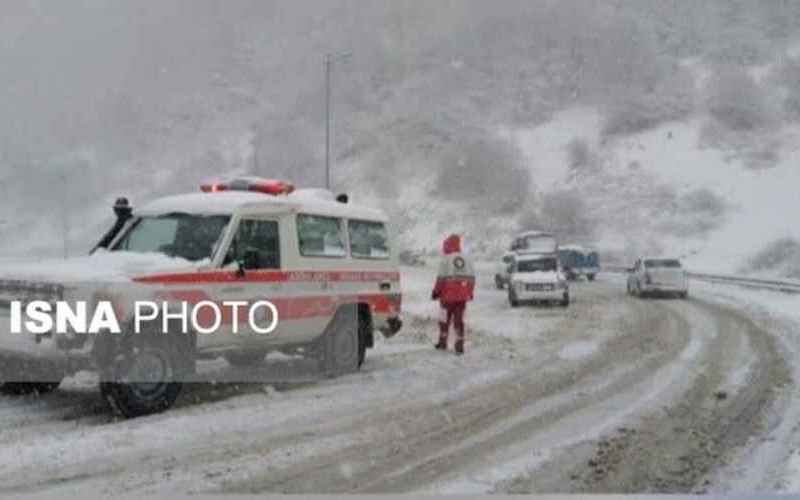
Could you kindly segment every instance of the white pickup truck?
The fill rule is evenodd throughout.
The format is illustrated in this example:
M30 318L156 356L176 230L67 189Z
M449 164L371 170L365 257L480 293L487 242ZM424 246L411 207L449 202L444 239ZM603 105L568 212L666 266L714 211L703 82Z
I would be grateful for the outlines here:
M508 295L509 304L515 308L524 302L544 302L557 303L564 307L570 306L570 294L568 282L561 269L557 256L552 254L528 254L523 256L518 256L512 265Z

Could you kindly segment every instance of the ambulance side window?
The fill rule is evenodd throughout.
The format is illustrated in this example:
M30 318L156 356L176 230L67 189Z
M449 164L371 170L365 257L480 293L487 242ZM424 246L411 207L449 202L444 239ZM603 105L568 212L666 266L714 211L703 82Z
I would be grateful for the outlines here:
M370 259L389 259L388 237L385 225L380 222L353 220L348 220L348 226L351 256L355 258Z
M332 217L302 214L297 215L297 229L300 255L307 257L334 257L338 258L346 256L342 227L342 219Z
M231 246L225 260L226 263L237 261L241 262L245 261L248 255L256 257L255 261L248 269L280 269L280 250L278 226L278 222L269 220L242 219L239 224L234 243Z

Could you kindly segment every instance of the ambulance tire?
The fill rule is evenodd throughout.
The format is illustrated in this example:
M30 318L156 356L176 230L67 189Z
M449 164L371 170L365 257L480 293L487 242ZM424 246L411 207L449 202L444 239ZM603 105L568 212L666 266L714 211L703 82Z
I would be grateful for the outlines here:
M364 364L366 356L367 349L374 346L373 328L373 324L371 312L369 305L365 304L360 304L358 307L359 328L358 335L358 369Z
M595 274L588 274L587 277L588 281L590 281L590 282L595 280Z
M497 290L502 290L505 288L504 281L500 275L495 275L495 285Z
M359 340L358 363L358 370L364 364L366 356L366 349L367 351L366 343L366 339L364 335L359 331Z
M320 363L320 368L325 375L331 377L347 373L357 372L365 356L366 340L359 330L359 323L358 310L356 304L349 304L340 307L334 315L322 336L315 342L312 348L314 355Z
M560 302L560 306L565 308L569 306L570 302L570 297L569 293L565 293L563 296L562 300Z
M162 412L170 408L176 401L182 389L182 378L193 374L195 361L192 350L174 336L169 334L151 333L143 332L137 335L126 336L121 342L123 344L112 366L104 368L100 384L101 396L117 413L127 418L133 418ZM136 378L140 374L148 374L153 379L129 382L130 378Z
M230 365L237 368L252 368L264 362L267 352L262 350L256 350L252 351L241 351L225 353L223 356Z

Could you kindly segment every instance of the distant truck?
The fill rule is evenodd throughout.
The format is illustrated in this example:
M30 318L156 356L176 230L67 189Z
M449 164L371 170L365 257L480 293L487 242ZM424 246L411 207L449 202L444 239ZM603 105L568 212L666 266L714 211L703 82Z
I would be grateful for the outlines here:
M497 271L495 275L495 284L497 289L501 290L508 286L513 267L518 257L528 255L537 254L535 255L557 257L558 253L558 243L554 234L549 232L539 231L528 231L518 234L513 238L508 252L504 253L498 265Z
M557 254L559 247L557 239L553 233L540 231L526 231L518 235L513 239L510 250L518 254L537 254L542 255L553 254Z
M590 250L578 245L565 245L560 247L558 253L560 262L566 277L570 280L576 280L585 275L588 281L593 281L599 272L599 257L596 251Z

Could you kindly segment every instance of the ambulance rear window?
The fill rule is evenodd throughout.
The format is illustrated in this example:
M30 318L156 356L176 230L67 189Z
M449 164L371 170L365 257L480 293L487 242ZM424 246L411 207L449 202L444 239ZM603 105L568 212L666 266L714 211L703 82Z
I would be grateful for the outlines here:
M348 223L351 256L355 258L370 259L389 259L388 236L385 225L380 222L351 220Z
M346 252L342 231L342 220L338 218L304 214L298 214L297 219L297 229L300 255L307 257L346 257Z

